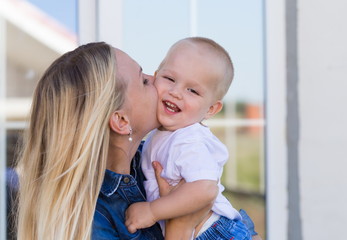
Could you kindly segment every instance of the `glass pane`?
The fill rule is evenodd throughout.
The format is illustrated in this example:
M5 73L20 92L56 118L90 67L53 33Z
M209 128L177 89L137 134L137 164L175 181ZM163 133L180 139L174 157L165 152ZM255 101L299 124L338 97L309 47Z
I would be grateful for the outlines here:
M123 46L120 47L143 66L144 72L149 74L153 74L157 68L160 62L164 57L169 47L178 39L184 38L189 35L190 28L189 23L189 1L183 0L170 1L151 0L147 1L123 1ZM168 13L176 13L173 15Z
M263 134L264 122L263 106L264 98L263 94L264 90L263 37L264 32L263 23L263 1L248 1L226 0L173 1L165 2L158 0L151 0L146 2L136 1L123 1L123 49L139 62L146 73L153 73L165 55L170 46L179 39L192 35L208 37L219 43L229 52L235 66L235 77L228 93L224 100L224 108L219 114L205 122L213 132L228 148L230 157L224 169L222 181L226 189L225 194L231 199L231 203L237 208L242 207L249 211L261 236L265 237L265 206L264 173L264 138Z
M19 143L20 145L20 141L22 134L23 130L8 130L6 136L6 141L7 151L6 156L7 162L6 167L7 165L6 172L6 180L7 202L7 216L8 222L7 235L7 239L15 239L15 233L13 225L14 221L14 210L15 212L14 204L14 200L16 196L18 188L18 183L16 174L13 168L16 160L17 154L17 147Z
M263 180L262 169L261 165L263 161L263 148L262 143L263 135L260 127L256 127L250 126L250 127L237 128L237 140L236 149L238 158L237 167L237 180L239 183L240 187L245 189L245 190L263 193L264 189Z
M6 165L9 169L10 168L14 166L18 151L17 147L19 147L23 131L24 130L14 130L10 129L12 130L7 130L6 139L6 160Z
M243 1L229 0L209 1L205 0L193 1L180 0L174 1L150 0L146 1L123 1L123 44L122 49L128 53L141 64L146 73L153 73L171 45L179 39L188 36L193 32L200 36L210 37L225 47L232 57L235 67L235 78L229 92L224 101L224 107L223 111L207 123L220 140L228 147L230 158L226 166L222 180L226 188L225 193L235 207L246 209L252 217L260 234L265 237L264 183L263 160L264 156L263 149L263 51L262 1ZM34 86L49 64L61 54L77 46L76 37L76 1L68 0L59 1L31 0L12 6L14 18L6 18L6 89L7 106L6 117L9 125L18 121L23 121L27 115ZM18 131L7 131L7 163L9 167L13 157L13 143L18 135ZM34 28L27 28L25 22L30 22ZM5 1L13 3L18 1ZM45 38L52 35L56 37Z
M264 164L264 138L263 134L264 120L263 108L264 94L263 36L264 32L263 23L262 1L247 1L225 0L214 1L202 0L197 2L197 35L210 37L220 43L229 53L234 64L235 76L228 93L224 99L224 108L222 112L211 120L212 130L228 148L230 157L224 169L222 181L226 189L225 193L235 207L246 209L252 217L255 222L257 230L261 236L265 237L265 209Z
M30 103L30 99L33 93L35 85L47 67L51 63L59 56L67 51L77 47L76 28L76 13L74 9L75 1L62 1L56 2L57 6L52 5L53 1L35 1L36 6L29 2L25 1L5 1L4 3L8 14L4 16L6 27L5 39L6 47L6 117L7 121L23 121L27 114ZM55 15L58 13L63 14L63 11L56 10L64 8L64 17ZM69 5L64 5L64 2L69 2ZM56 13L52 17L50 13ZM51 4L48 9L47 4ZM55 20L59 17L60 21ZM71 22L66 23L67 19Z
M227 163L224 167L222 182L226 189L223 194L227 197L236 209L245 209L252 218L255 223L256 229L260 236L265 237L265 207L264 184L264 163L263 128L262 124L249 126L237 127L233 126L232 121L227 121L226 126L219 125L212 121L206 125L216 125L210 128L214 134L228 147L229 153L229 159Z
M257 1L253 0L249 1L227 0L212 1L206 0L199 0L197 3L197 34L213 38L225 48L229 53L233 61L235 69L235 76L231 87L227 95L225 100L235 99L239 102L255 102L262 105L263 99L263 94L264 84L263 73L264 69L263 62L263 16L262 7L263 1Z
M63 26L66 30L72 33L77 33L77 19L76 15L77 9L77 0L61 0L57 1L37 0L26 0L38 8L52 19L53 19Z
M15 190L15 184L11 181L13 174L12 169L14 162L17 142L25 125L26 118L28 114L31 102L32 95L37 82L48 66L59 56L77 46L76 27L76 1L71 0L55 1L35 1L2 1L0 5L0 39L1 49L5 49L0 62L0 86L1 118L1 126L0 157L2 174L6 174L6 189L7 194L1 194L1 203L6 202L12 204L11 198L9 198ZM1 214L0 229L5 229L2 219L6 219L6 211L2 211L6 206L7 210L7 239L15 239L12 231L10 213L11 206L2 204L0 214ZM5 237L5 231L0 230L0 238ZM0 188L5 190L5 185Z

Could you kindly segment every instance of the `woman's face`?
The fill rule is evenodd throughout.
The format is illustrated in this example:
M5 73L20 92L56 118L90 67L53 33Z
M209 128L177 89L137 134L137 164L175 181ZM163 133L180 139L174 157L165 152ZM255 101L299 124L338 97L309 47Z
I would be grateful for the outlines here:
M131 127L134 134L137 133L144 136L152 129L159 127L159 123L156 116L158 98L156 89L154 85L154 76L144 74L139 64L126 54L120 50L116 49L117 67L118 73L127 83L124 106L123 106L129 117Z

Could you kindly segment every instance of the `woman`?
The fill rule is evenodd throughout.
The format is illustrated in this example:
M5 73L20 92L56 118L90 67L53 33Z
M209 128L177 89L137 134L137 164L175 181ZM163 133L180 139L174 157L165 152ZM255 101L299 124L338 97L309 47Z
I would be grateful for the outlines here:
M132 160L143 138L149 131L159 126L156 117L157 92L153 85L153 77L142 73L141 67L125 53L105 43L90 43L65 54L52 63L40 80L34 94L28 129L25 134L23 145L17 168L20 180L20 186L18 224L18 239L28 240L35 239L57 239L61 240L90 239L92 234L94 239L162 239L161 231L156 225L149 229L141 230L133 234L125 231L124 219L125 209L134 201L146 201L140 190L142 190L141 173L140 168L135 174L132 167L139 158L138 152L133 162ZM128 196L133 195L134 199L127 198L108 203L112 208L108 208L103 193L108 190L108 180L115 176L126 184L131 184L131 188L122 187L122 191L128 191ZM118 212L114 216L104 219L102 213ZM174 228L184 224L181 220L171 224ZM117 191L110 195L118 197ZM105 184L101 187L105 176ZM97 202L100 191L100 198Z
M34 94L28 128L23 139L23 145L17 166L20 182L17 231L19 240L76 239L105 239L162 239L161 230L155 225L149 229L143 229L131 234L125 230L124 219L125 209L134 201L145 201L142 191L141 169L136 168L139 157L138 148L144 136L151 130L159 126L156 117L157 92L153 85L153 77L142 73L141 67L125 53L105 43L90 43L65 54L52 63L39 81ZM168 228L172 232L188 223L193 225L208 212L208 205L205 210L187 217L169 221Z

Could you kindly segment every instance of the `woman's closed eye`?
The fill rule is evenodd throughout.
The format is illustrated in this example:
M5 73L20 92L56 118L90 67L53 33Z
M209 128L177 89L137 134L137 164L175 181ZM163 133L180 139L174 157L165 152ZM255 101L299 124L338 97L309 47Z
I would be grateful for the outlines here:
M170 77L164 76L164 78L172 82L176 82L175 81L174 79Z

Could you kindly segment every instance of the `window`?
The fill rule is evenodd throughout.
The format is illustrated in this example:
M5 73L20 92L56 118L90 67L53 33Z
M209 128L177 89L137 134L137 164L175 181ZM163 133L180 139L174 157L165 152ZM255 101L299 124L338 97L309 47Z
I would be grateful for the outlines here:
M214 133L228 146L230 158L225 168L222 181L227 190L225 193L236 208L244 208L249 210L261 235L265 237L264 141L264 77L264 57L263 38L264 30L263 21L264 15L262 1L222 1L194 0L188 1L182 0L165 2L157 0L149 1L115 1L112 6L97 2L99 11L95 14L94 19L89 18L81 21L81 30L85 26L95 25L96 30L89 40L95 39L108 42L122 49L139 62L146 73L153 73L171 45L179 39L189 36L199 36L210 37L222 45L230 54L235 66L235 79L224 101L224 109L219 115L206 122ZM113 32L114 36L106 35ZM110 21L116 23L111 25ZM82 42L87 41L82 38ZM82 31L82 35L86 32Z
M0 128L0 168L2 177L6 169L13 165L16 144L26 124L26 117L29 111L32 94L37 81L51 62L63 53L76 47L78 40L80 44L90 41L105 41L125 51L142 65L145 73L153 73L171 45L179 39L189 36L202 36L211 38L222 45L230 54L235 66L235 78L225 99L223 111L206 123L220 140L228 147L230 158L225 168L222 181L226 189L225 193L235 208L245 208L252 217L260 234L265 237L264 141L264 73L263 38L264 30L263 21L264 15L262 1L248 1L222 0L218 1L200 0L191 0L163 1L159 0L139 1L77 1L64 0L54 3L50 1L31 0L27 1L5 1L0 7L0 54L0 77L0 99L1 103ZM5 183L1 181L0 190L1 205L0 226L0 239L5 238L6 221L5 210ZM77 11L80 25L77 28Z
M77 46L76 29L71 22L69 27L67 27L68 23L58 21L64 19L57 16L51 16L52 11L58 14L57 7L62 7L65 14L70 15L72 23L76 17L76 13L71 6L67 7L64 3L76 4L76 1L64 1L56 2L57 6L47 6L43 5L47 1L32 1L32 3L25 1L2 1L0 8L0 47L1 51L0 70L0 101L1 105L0 126L0 168L1 172L0 201L1 205L0 216L0 239L15 239L9 223L6 223L6 204L10 203L6 197L6 187L4 186L15 188L14 185L7 184L4 180L8 180L14 163L17 144L20 140L23 129L26 125L26 118L30 107L32 95L37 82L40 77L51 62L63 53L76 47ZM6 231L6 225L8 225L8 231Z

